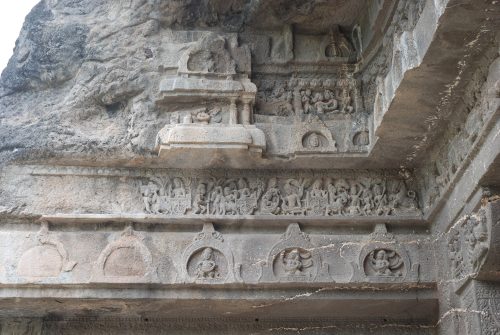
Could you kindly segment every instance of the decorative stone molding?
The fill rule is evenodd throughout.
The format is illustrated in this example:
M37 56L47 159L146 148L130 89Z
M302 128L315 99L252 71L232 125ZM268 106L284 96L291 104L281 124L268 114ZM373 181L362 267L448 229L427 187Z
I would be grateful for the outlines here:
M17 274L21 277L28 279L58 278L62 273L72 271L77 263L70 260L67 252L63 244L54 236L50 234L47 222L42 222L41 227L36 237L38 243L25 251L20 258L17 267Z
M196 235L192 243L183 251L182 260L181 283L187 283L210 284L221 284L238 282L242 282L241 275L241 264L235 264L232 251L228 243L224 241L223 235L216 231L212 223L205 223L201 232Z
M94 266L92 275L91 282L133 283L158 282L155 266L153 264L153 258L151 253L147 247L142 241L143 237L138 233L133 230L129 225L121 234L119 238L108 244L99 256Z

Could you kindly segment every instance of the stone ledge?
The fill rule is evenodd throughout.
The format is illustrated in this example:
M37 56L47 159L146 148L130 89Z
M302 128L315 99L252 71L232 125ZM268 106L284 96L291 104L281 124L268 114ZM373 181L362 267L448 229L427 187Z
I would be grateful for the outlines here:
M276 226L286 227L291 222L298 222L306 226L326 226L330 227L335 226L352 226L354 220L357 227L373 227L378 224L384 223L396 226L410 226L427 227L429 223L421 216L378 216L374 217L364 216L312 216L308 217L302 216L280 215L275 216L265 215L251 215L245 216L237 215L233 216L213 215L188 215L173 217L169 217L164 215L146 214L56 214L52 215L42 215L39 220L53 223L92 224L108 222L125 223L135 222L136 223L148 223L172 225L195 226L200 226L204 223L209 222L224 225L234 225L251 227Z

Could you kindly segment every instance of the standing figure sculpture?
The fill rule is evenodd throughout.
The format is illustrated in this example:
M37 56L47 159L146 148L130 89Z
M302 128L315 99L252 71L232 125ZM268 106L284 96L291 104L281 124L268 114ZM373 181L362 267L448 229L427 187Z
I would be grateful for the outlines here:
M207 214L208 212L208 206L207 191L206 184L202 183L200 183L197 188L193 203L193 213L196 214Z

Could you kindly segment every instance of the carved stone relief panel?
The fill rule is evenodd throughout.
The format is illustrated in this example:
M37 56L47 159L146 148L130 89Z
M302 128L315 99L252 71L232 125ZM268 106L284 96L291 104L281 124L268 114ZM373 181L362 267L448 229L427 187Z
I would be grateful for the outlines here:
M156 177L143 180L139 190L142 195L145 213L177 216L186 214L205 215L279 215L324 216L346 215L363 216L382 216L395 215L402 216L421 215L416 193L408 188L403 180L383 177L354 177L346 178L323 175L296 177L276 176L269 174L254 176L248 176L204 177L191 177L184 175L175 175Z
M357 264L352 264L355 271L353 281L366 281L379 283L390 282L413 282L418 281L419 275L419 264L411 261L409 255L404 246L397 242L392 234L387 233L385 225L380 224L375 227L374 231L370 236L370 240L365 243L360 252Z
M36 236L37 241L37 245L33 246L25 251L20 258L17 267L17 274L22 277L29 279L58 278L62 273L72 271L76 264L76 262L70 260L67 252L63 244L55 237L49 231L47 222L42 222L41 227Z
M221 283L241 282L241 264L235 264L233 254L222 234L216 231L212 223L208 223L203 225L203 230L196 235L192 243L184 250L182 258L182 275L181 282L187 283L191 282L200 283Z
M134 231L131 227L127 227L121 234L119 238L108 244L99 256L94 266L91 282L108 282L129 283L154 282L158 281L156 270L153 264L153 258L151 253L147 247L143 242L143 236L139 233Z
M448 254L450 272L450 276L453 281L455 290L458 291L468 282L473 279L492 281L496 281L500 280L498 269L500 250L498 244L500 228L500 201L496 200L490 202L485 201L480 209L475 213L469 214L462 217L450 228L446 235L446 243Z
M485 210L481 209L477 214L467 215L458 220L450 229L448 233L448 240L447 245L452 277L457 280L456 286L457 290L469 277L476 277L481 265L484 260L489 248L489 236L487 227Z
M255 105L255 123L266 135L268 149L268 155L287 156L292 158L305 149L308 153L320 155L329 155L341 152L366 152L371 138L371 118L369 113L364 109L362 100L360 83L354 76L354 69L347 67L338 68L330 75L314 73L284 74L273 74L260 73L254 74L253 80L257 86L257 95ZM310 137L313 132L317 135Z
M466 315L466 323L465 327L467 331L466 334L480 334L495 335L499 333L500 325L500 292L495 284L491 282L484 282L473 280L465 285L460 295L461 304L468 313Z
M257 86L256 113L262 115L283 117L283 123L309 121L316 118L325 121L342 119L362 111L359 93L360 89L358 81L353 77L353 73L346 68L333 77L321 76L313 74L297 76L282 76L259 74L255 76L254 81Z
M258 282L271 282L275 281L286 282L298 282L331 281L328 274L328 266L322 262L321 256L319 252L310 241L309 235L301 231L299 225L295 223L289 225L285 233L281 236L280 241L273 246L269 253L266 263L262 265L262 275Z

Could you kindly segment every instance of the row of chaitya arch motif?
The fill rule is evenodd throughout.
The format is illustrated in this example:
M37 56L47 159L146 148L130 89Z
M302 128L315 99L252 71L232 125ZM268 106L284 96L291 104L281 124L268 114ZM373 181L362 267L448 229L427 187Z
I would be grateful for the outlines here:
M346 215L366 216L399 215L417 215L421 213L416 193L408 188L404 180L370 177L351 179L322 177L318 178L254 178L250 177L228 178L208 178L204 179L183 177L153 177L141 183L140 190L143 199L144 211L148 213L170 215L198 214L202 215L284 215L319 216Z
M211 223L207 223L182 253L181 261L182 267L176 268L168 255L168 271L175 276L167 280L159 275L159 267L150 250L143 241L142 233L135 231L129 226L113 241L108 243L94 263L90 282L131 283L151 282L194 283L214 283L243 282L242 275L243 265L235 262L231 247L222 234L216 231ZM329 265L323 261L325 257L321 248L312 243L309 235L300 230L299 224L289 224L286 231L268 253L267 259L260 266L260 274L255 282L331 282L335 280L329 275ZM393 235L385 233L376 236L377 242L365 243L359 254L359 261L351 263L353 271L350 282L374 281L379 282L412 282L418 279L418 263L411 264L407 251L400 244L395 242ZM43 223L37 235L37 243L23 253L17 265L17 276L30 280L59 279L71 272L77 263L70 260L63 244L53 233L49 232L47 223Z

